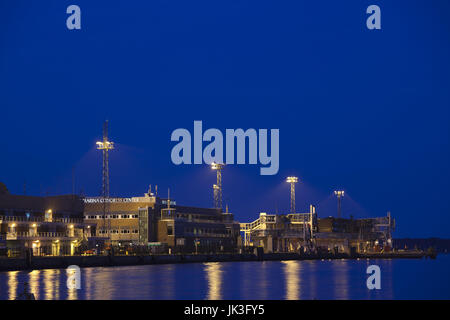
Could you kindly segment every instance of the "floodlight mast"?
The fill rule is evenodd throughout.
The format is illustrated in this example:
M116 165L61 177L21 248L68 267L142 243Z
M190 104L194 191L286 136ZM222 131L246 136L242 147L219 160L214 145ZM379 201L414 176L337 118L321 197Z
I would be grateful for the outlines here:
M288 178L287 176L286 182L290 184L290 211L291 213L295 213L296 209L295 208L295 185L298 181L298 178L293 176L289 176Z
M222 170L225 165L220 163L212 162L211 164L211 168L212 170L216 170L217 174L217 180L215 185L213 185L214 205L215 208L220 208L221 210L223 209L222 198Z
M338 218L341 218L341 198L344 197L344 191L342 190L336 190L335 192L334 190L334 194L337 196L338 202Z
M103 207L103 211L104 227L107 231L109 237L109 223L107 228L106 225L106 216L108 212L109 207L107 204L110 195L109 176L109 150L114 149L114 143L108 140L108 120L105 120L103 127L103 141L96 142L97 148L98 150L102 150L102 189Z

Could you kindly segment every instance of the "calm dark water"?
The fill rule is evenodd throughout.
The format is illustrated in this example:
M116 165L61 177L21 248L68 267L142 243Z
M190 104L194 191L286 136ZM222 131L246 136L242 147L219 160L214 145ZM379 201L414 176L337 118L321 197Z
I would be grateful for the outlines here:
M450 255L441 255L435 260L366 260L253 262L211 263L161 265L81 269L81 290L68 290L66 284L67 276L65 270L43 270L30 272L0 272L0 299L13 299L21 292L24 282L29 282L31 290L38 299L450 299ZM375 263L381 267L381 290L368 290L366 286L366 267Z

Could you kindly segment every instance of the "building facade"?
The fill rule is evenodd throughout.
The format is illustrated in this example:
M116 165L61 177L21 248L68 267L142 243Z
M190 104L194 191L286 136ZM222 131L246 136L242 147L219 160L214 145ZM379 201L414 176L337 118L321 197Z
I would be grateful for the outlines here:
M364 253L384 251L391 250L392 246L392 233L395 227L395 221L391 217L389 211L385 217L381 217L357 219L351 218L349 219L330 217L318 219L317 231L315 241L316 246L335 250L348 253L353 249L355 252Z
M395 224L389 213L384 217L361 219L347 219L330 217L324 218L317 218L315 207L311 205L309 213L267 215L266 213L261 213L259 218L251 223L240 223L241 231L244 235L244 245L263 247L265 252L297 252L301 250L308 250L347 253L356 252L361 253L388 250L392 247L392 234Z
M224 213L219 209L193 207L177 205L176 201L160 198L151 193L147 193L142 197L120 198L84 198L85 208L84 215L85 221L91 224L96 224L97 237L107 237L113 246L124 247L137 246L146 247L155 252L164 248L171 252L198 252L222 250L227 251L236 248L240 242L239 224L235 222L231 213Z
M144 220L144 213L150 212L154 209L156 202L156 197L152 196L147 196L143 197L121 198L108 198L104 199L100 197L96 198L84 198L84 218L87 223L95 224L97 226L96 231L96 236L106 238L114 245L131 245L140 243L140 219ZM148 239L147 230L141 230L141 235L144 239ZM147 233L144 236L143 232Z
M95 225L86 224L83 219L84 203L80 197L73 195L51 196L44 197L13 195L6 192L0 195L0 254L11 256L22 255L27 249L31 249L34 255L70 255L79 254L84 246L95 231Z
M233 214L216 209L202 208L182 206L176 206L169 208L162 208L157 227L157 238L159 242L167 243L171 247L182 252L205 252L232 251L240 245L240 239L239 224L234 221Z
M282 215L284 214L274 214L260 213L260 217L251 223L240 223L241 230L244 234L244 246L254 246L263 247L266 252L296 252L306 245L314 236L315 229L317 224L317 217L315 207L311 205L309 213L301 213Z

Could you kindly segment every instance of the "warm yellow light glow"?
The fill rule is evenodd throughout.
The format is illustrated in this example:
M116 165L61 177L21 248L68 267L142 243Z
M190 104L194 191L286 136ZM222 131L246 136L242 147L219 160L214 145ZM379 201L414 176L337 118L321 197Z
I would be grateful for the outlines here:
M220 300L224 297L222 296L223 284L223 275L222 264L215 262L207 262L209 263L204 263L205 267L204 272L205 270L205 274L208 284L208 291L207 300Z
M217 162L212 162L211 164L211 168L214 170L219 170L223 168L224 164L216 163Z
M36 224L32 224L32 226L34 229L37 225Z
M75 227L73 225L69 225L69 228L73 229L71 228Z
M104 149L111 150L109 149L114 149L114 143L109 141L106 141L102 142L98 141L97 143L96 141L97 149L103 150Z
M291 183L296 183L298 182L298 178L293 176L289 176L288 178L287 176L286 182Z
M302 264L297 261L282 261L284 269L286 285L286 300L299 300L301 293L301 282Z
M338 191L334 191L334 194L339 197L344 196L344 191L340 190L336 190Z
M11 226L14 228L16 225L14 222Z
M8 299L11 300L12 300L16 299L17 295L18 283L18 275L19 271L12 271L7 273L6 273L8 277L8 283L9 295Z

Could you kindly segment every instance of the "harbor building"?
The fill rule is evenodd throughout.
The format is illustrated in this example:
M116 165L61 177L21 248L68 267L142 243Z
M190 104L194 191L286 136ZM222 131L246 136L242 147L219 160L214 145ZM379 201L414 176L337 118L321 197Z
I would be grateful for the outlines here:
M224 251L236 249L240 242L240 233L239 224L234 221L233 214L217 209L186 206L177 205L176 201L158 197L149 191L142 197L118 198L84 198L85 208L84 213L85 221L91 224L96 224L97 237L107 237L113 246L123 247L130 246L141 246L149 247L154 252L164 248L173 252L187 252Z
M147 219L148 212L151 212L155 208L156 198L152 196L147 196L143 197L119 198L112 198L92 197L84 198L84 217L85 221L96 225L96 236L106 238L114 245L137 244L148 240L148 223L150 223L150 229L152 228L151 224L151 220L144 224L142 222ZM140 237L140 227L142 228L141 233L141 240ZM141 214L141 225L139 216Z
M23 255L26 250L30 249L33 255L70 255L79 254L83 247L89 240L91 234L95 234L95 224L87 224L83 219L84 204L81 198L75 195L48 196L44 197L9 194L5 189L0 195L0 255L14 256Z
M241 223L240 228L244 236L244 246L250 246L263 247L265 252L296 252L309 250L345 253L362 253L388 251L392 248L392 232L395 226L395 222L388 213L385 217L358 219L349 219L329 217L325 218L318 218L315 207L311 204L309 213L274 214L260 213L259 218L250 223Z
M158 224L158 241L166 243L171 247L177 248L177 251L186 252L209 252L232 251L240 245L240 237L239 224L234 221L233 214L227 212L223 213L220 209L201 208L182 206L176 206L172 208L165 208L161 209L161 215Z
M317 225L317 217L315 207L311 204L309 213L273 214L261 213L258 219L250 223L241 223L240 228L244 235L244 246L252 246L263 247L265 252L297 252L309 242L314 236L315 229Z
M317 230L314 241L315 245L319 247L337 250L341 252L349 253L353 250L358 253L365 253L385 251L390 251L393 245L392 240L392 233L395 227L395 221L388 212L386 216L382 217L355 219L353 217L349 219L330 217L318 219Z

